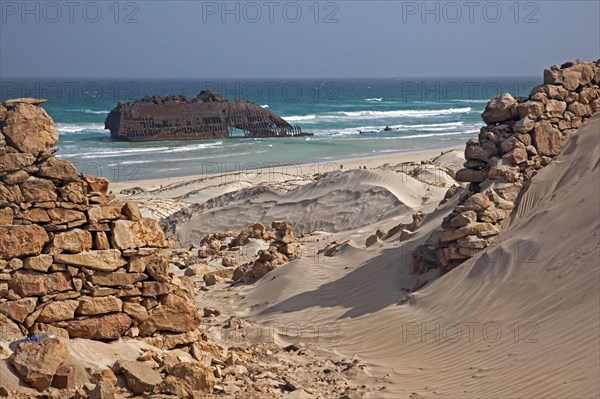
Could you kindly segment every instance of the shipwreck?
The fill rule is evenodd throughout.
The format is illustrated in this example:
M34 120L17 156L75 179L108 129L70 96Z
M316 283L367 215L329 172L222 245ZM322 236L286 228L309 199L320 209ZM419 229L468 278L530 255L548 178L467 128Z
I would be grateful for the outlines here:
M270 111L244 99L228 100L212 90L201 91L196 98L172 95L167 97L155 96L149 97L130 103L120 102L108 115L105 121L105 129L109 129L114 140L134 141L185 140L218 139L236 137L254 138L263 137L285 137L310 136L310 133L303 133L300 127L294 126Z

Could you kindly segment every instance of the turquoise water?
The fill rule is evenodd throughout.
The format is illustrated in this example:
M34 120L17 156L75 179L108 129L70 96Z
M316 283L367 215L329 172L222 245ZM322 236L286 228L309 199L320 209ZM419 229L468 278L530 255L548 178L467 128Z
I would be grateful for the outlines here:
M358 79L201 81L184 80L120 81L29 81L15 80L2 82L2 98L29 96L49 98L44 107L54 120L60 133L58 156L73 161L81 172L101 175L113 180L132 180L214 173L218 171L247 170L254 168L305 163L318 163L314 170L331 168L336 160L389 153L446 147L452 145L461 145L469 138L476 137L482 124L480 116L489 98L502 92L509 92L517 96L527 95L532 88L541 82L533 78L507 79L452 79L407 80L399 79ZM314 133L314 137L213 140L206 141L131 143L111 141L108 130L104 130L104 119L118 101L131 101L151 95L179 94L194 97L199 91L210 87L217 89L227 98L244 97L274 112L305 131ZM384 132L386 125L393 130Z

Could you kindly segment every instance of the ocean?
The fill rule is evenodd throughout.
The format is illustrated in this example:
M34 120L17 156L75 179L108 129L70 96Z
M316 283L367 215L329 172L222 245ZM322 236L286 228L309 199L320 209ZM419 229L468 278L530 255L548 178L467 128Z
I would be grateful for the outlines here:
M206 174L228 171L243 171L255 168L310 163L322 164L324 170L342 159L372 156L380 154L441 148L462 144L471 137L476 137L483 124L480 116L489 98L502 92L509 92L516 96L526 96L532 88L541 83L540 79L526 77L515 79L501 78L453 79L346 79L176 80L36 80L2 79L0 95L2 99L18 97L41 97L49 99L43 106L54 120L60 134L57 156L74 162L81 173L100 175L115 181L121 181ZM111 141L109 131L104 129L104 119L118 101L132 101L146 96L175 94L193 97L206 88L213 88L229 99L243 97L274 112L306 132L314 133L313 137L238 139L195 141L172 141L133 143Z

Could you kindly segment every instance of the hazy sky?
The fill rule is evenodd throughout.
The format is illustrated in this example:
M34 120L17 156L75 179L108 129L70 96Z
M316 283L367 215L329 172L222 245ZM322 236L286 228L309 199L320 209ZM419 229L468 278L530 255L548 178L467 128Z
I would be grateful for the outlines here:
M541 70L549 65L576 58L588 60L600 58L600 1L458 1L454 2L418 1L229 1L124 1L116 4L112 1L2 1L0 27L0 77L72 78L79 77L104 78L311 77L387 77L539 75Z

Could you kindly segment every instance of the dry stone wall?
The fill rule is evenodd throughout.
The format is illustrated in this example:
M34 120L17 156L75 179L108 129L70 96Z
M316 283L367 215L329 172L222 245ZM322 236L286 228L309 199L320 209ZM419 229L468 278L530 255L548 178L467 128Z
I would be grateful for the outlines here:
M549 164L564 147L567 141L587 119L600 110L600 60L593 62L573 61L544 70L544 84L534 88L527 97L517 98L505 93L491 99L481 117L487 125L481 129L478 139L472 139L467 142L465 150L465 167L456 173L456 180L469 183L469 190L463 193L459 205L444 220L441 226L443 230L434 232L427 241L413 252L412 272L424 273L433 268L439 268L442 273L450 270L490 245L515 206L515 202L526 181L532 178L538 170Z
M106 340L116 339L122 336L150 336L158 331L187 332L195 330L200 322L191 292L183 288L168 271L169 259L165 253L168 243L157 221L142 217L136 203L115 201L109 193L108 180L92 176L80 176L72 163L55 157L52 147L57 143L58 133L51 118L39 105L45 101L40 99L17 99L4 102L0 107L0 325L4 335L35 334L47 330L61 336Z

